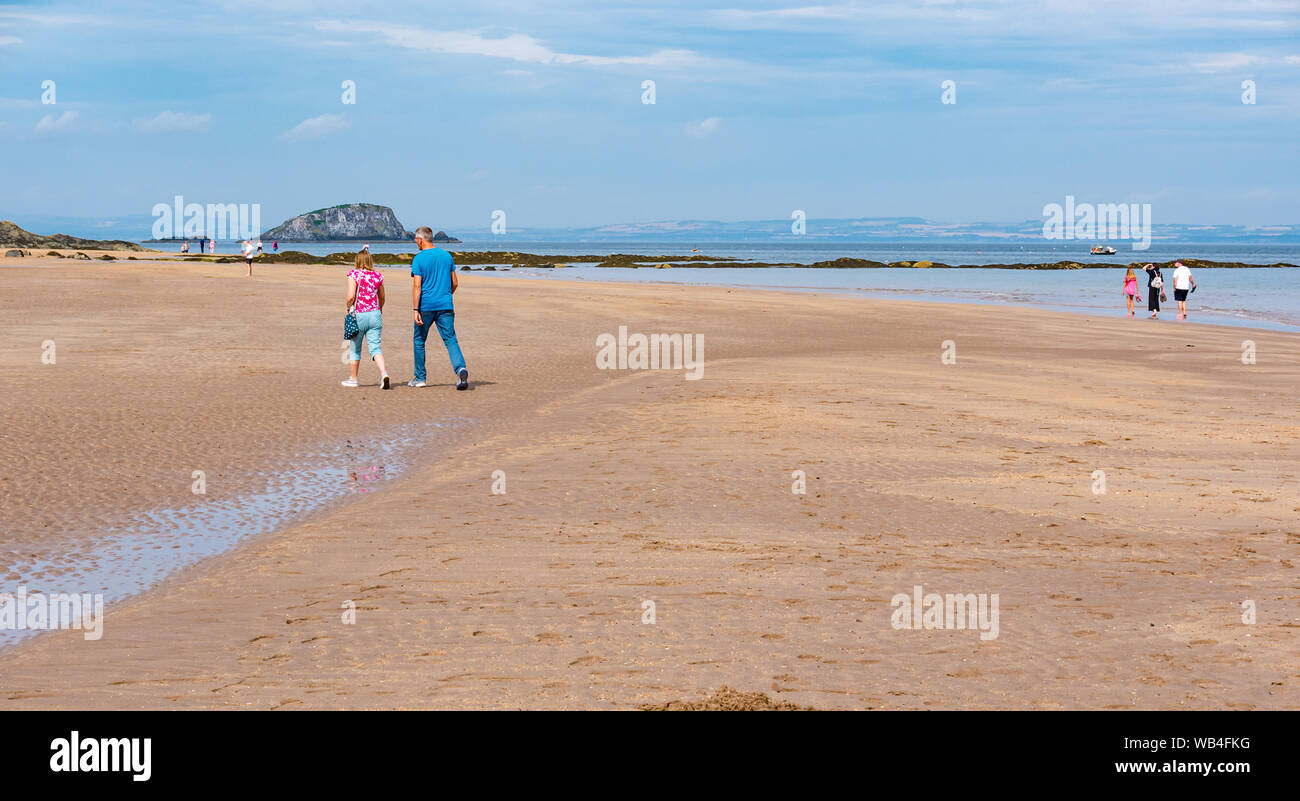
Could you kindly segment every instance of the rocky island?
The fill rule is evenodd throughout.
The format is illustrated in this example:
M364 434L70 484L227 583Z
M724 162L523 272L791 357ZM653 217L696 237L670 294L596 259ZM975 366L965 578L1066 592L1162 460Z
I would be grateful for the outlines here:
M339 241L409 241L415 235L401 224L390 207L367 203L352 203L315 210L292 218L260 235L263 241L306 242ZM434 241L449 242L460 242L439 231Z

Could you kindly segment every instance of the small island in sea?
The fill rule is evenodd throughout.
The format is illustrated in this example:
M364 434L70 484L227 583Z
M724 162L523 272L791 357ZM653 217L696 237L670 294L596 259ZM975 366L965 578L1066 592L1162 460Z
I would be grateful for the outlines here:
M404 227L390 207L367 203L351 203L319 209L296 216L262 233L259 238L266 241L300 242L357 241L410 241L415 235ZM434 243L457 243L461 241L439 230L434 236Z

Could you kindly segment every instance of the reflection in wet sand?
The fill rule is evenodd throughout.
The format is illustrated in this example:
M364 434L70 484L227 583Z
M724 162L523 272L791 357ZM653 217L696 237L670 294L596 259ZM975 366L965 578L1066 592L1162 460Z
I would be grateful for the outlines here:
M168 575L205 558L225 552L250 537L270 532L352 494L376 492L383 482L401 475L423 446L435 440L440 433L465 421L447 421L403 426L386 437L370 438L360 443L348 442L296 459L292 467L265 474L265 490L228 499L200 501L181 507L151 509L125 517L105 533L59 539L84 543L75 549L42 550L30 548L6 554L3 590L13 584L46 593L102 593L107 604L147 590ZM35 632L0 629L0 648Z

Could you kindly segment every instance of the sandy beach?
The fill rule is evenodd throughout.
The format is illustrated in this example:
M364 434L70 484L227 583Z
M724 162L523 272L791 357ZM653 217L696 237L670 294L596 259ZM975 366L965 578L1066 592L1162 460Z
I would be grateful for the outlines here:
M412 390L407 271L384 269L390 292L383 347L398 388L382 393L373 364L363 360L359 390L339 387L345 268L274 265L246 280L242 264L37 259L0 259L0 317L13 342L0 355L5 377L0 487L6 517L0 590L58 580L15 569L29 550L55 548L73 559L130 514L216 502L236 504L308 453L441 421L448 425L414 445L401 475L183 570L108 612L100 641L58 630L0 650L0 708L625 708L702 700L724 686L811 708L1300 709L1300 482L1300 335L1188 322L1111 319L1030 309L706 287L543 281L465 272L456 299L458 332L471 370L471 392L457 392L441 344L430 342L430 387ZM894 629L890 598L919 586L934 593L998 594L999 636L982 641L977 631ZM634 333L690 333L705 340L703 378L686 381L682 370L597 370L597 338L625 326ZM193 495L193 470L206 474L206 496ZM1254 342L1257 363L1243 364L1243 340ZM41 362L46 341L58 348L56 364ZM1243 602L1252 602L1257 622L1243 623ZM807 494L791 492L801 470Z

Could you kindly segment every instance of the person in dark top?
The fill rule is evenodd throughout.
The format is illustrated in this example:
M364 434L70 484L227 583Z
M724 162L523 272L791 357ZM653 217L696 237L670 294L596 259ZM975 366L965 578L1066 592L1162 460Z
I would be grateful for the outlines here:
M1160 303L1163 292L1163 281L1160 266L1149 263L1144 266L1148 279L1148 308L1151 312L1150 319L1157 319L1160 308Z

